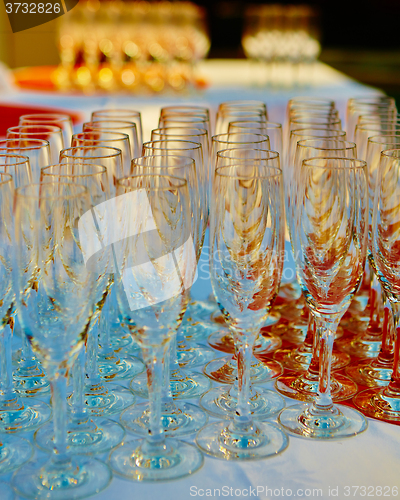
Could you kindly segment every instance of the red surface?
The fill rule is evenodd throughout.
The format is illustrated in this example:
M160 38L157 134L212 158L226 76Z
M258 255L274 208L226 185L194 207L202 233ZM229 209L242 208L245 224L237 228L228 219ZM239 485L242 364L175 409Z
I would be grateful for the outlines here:
M83 117L78 113L67 110L56 108L48 108L22 104L9 104L0 103L0 137L5 137L9 127L16 126L19 124L19 117L24 114L43 113L60 113L70 115L74 124L78 123L83 121Z

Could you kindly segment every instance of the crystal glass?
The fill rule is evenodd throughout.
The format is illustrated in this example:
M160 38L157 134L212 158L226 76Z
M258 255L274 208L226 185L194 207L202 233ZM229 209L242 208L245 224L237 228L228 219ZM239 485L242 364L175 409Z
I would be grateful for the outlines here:
M82 246L92 248L96 241L94 220L90 223L91 203L87 188L70 183L53 183L49 182L20 188L16 192L16 202L14 206L15 236L13 280L16 297L17 310L22 326L29 337L33 350L43 364L51 383L55 435L53 457L37 459L17 471L12 478L12 486L19 495L30 498L58 498L78 499L97 493L106 487L111 479L111 472L106 464L92 458L71 456L67 452L66 429L67 403L66 398L67 373L84 344L94 304L93 293L96 276L85 264ZM100 249L95 258L100 259L103 253Z
M359 433L366 429L367 423L363 416L351 408L333 404L331 393L331 375L332 349L336 328L359 286L363 275L367 246L368 199L366 168L365 162L353 158L320 158L304 159L300 168L295 171L296 198L297 210L293 212L293 218L291 222L291 241L297 269L297 274L304 296L314 315L317 335L320 343L319 356L319 377L318 394L313 403L294 405L282 411L278 419L281 425L290 432L307 438L326 439L349 437Z
M163 361L168 347L181 321L188 302L188 289L194 281L197 266L196 253L193 243L193 221L189 191L186 181L172 176L146 174L122 179L117 184L117 203L121 204L118 212L118 232L123 236L133 235L128 238L121 239L121 248L117 255L118 279L116 279L118 301L124 321L141 347L148 375L149 393L149 430L146 438L127 440L110 454L109 462L114 472L134 481L153 481L179 478L195 472L203 464L203 458L198 449L188 443L165 437L161 419L161 390L163 379ZM140 220L137 206L141 207Z
M4 173L8 173L13 176L14 186L17 187L29 184L32 182L32 175L29 160L29 158L25 156L9 154L0 154L0 172Z
M19 125L28 125L35 124L52 125L60 127L62 129L63 139L64 145L65 147L71 144L71 140L73 133L73 125L71 117L68 115L57 113L38 113L34 114L29 114L21 115L19 119Z
M204 368L204 373L212 379L218 382L226 382L231 385L212 389L203 395L200 400L200 405L209 413L220 418L233 418L238 402L238 354L235 348L235 334L224 328L209 337L219 350L235 353L233 357L225 356L207 364ZM250 370L249 377L250 407L253 418L259 420L265 420L280 411L284 405L283 399L276 394L260 387L252 387L250 383L271 379L278 376L282 373L282 366L275 361L268 359L268 355L281 346L281 339L274 335L263 336L260 332L254 341L253 351L257 359L251 354L250 361ZM230 156L223 156L224 152L217 153L217 170L236 165L248 170L252 168L255 172L258 168L262 173L266 167L279 171L279 154L271 151L259 151L269 157L254 159L255 150L249 150L239 149L234 156L233 150L229 150ZM232 346L232 350L225 347L229 341ZM262 327L267 324L266 317Z
M41 394L47 394L50 389L49 383L41 366L37 361L31 349L28 339L20 327L18 317L14 326L14 332L18 333L22 341L22 348L14 354L18 361L13 374L14 384L15 391L22 396L29 397ZM0 155L0 171L11 173L16 188L32 183L33 177L29 159L28 157L16 155Z
M200 186L200 211L196 210L197 215L194 216L199 218L199 226L201 239L197 241L201 244L195 247L201 251L204 239L205 231L208 219L208 211L207 182L205 178L207 174L204 169L204 165L201 144L189 141L168 139L163 141L152 141L143 144L143 151L145 156L185 156L195 160L195 166ZM174 338L171 343L170 365L171 369L170 378L171 391L173 396L181 399L198 397L210 388L211 382L200 373L189 370L182 370L179 364L176 343L176 338ZM147 385L145 377L142 374L132 380L130 386L134 393L142 397L147 397ZM200 164L201 168L197 168Z
M196 442L204 452L221 459L232 460L245 460L269 457L281 452L288 446L288 438L275 424L254 421L251 415L250 368L253 345L277 293L282 273L284 248L283 195L282 170L273 167L234 163L216 170L212 200L210 238L210 267L213 290L218 304L234 337L238 368L238 383L237 404L233 420L213 423L206 426L197 435Z
M157 141L170 139L173 140L185 140L193 142L197 142L201 144L203 152L204 158L208 158L209 154L209 138L207 130L202 129L193 127L165 127L152 130L151 137L151 141Z
M163 155L184 156L191 158L195 161L196 170L199 178L199 183L201 191L202 200L204 201L204 216L208 216L208 212L205 207L208 207L207 188L209 181L209 173L205 159L203 149L201 143L196 141L191 141L184 139L173 139L168 138L165 140L153 140L143 144L143 156Z
M194 160L184 157L158 155L138 158L132 161L132 171L133 175L156 174L172 175L186 180L191 200L191 212L193 216L193 238L198 260L201 250L204 236L205 228L201 221L201 208ZM163 372L162 403L162 420L164 433L168 436L178 436L197 432L208 420L207 415L199 408L192 404L173 400L173 393L174 385L170 381L171 367L174 374L174 363L177 353L170 349L164 361ZM120 418L125 427L134 433L146 436L148 428L149 408L149 403L142 403L124 411ZM187 355L196 355L200 363L204 364L215 357L215 352L211 349L204 348L200 351L194 347L185 349ZM132 380L132 388L142 395L148 396L144 388L147 382L147 375L139 375ZM179 353L176 362L180 362Z
M121 150L122 159L124 172L129 172L131 157L131 151L129 135L121 132L116 132L108 130L96 129L96 130L73 134L71 142L71 147L80 147L84 146L89 147L96 147L100 146L117 148Z
M185 113L176 113L172 114L168 114L163 116L160 116L158 126L160 128L174 127L178 127L199 128L207 131L208 136L211 137L211 126L209 118L201 114L194 114L196 115Z
M276 388L281 394L305 401L312 401L317 394L319 380L318 376L319 370L319 340L316 336L316 327L314 313L306 302L305 308L309 310L302 316L301 320L296 322L296 327L301 328L307 322L306 336L303 343L297 347L280 349L274 353L274 358L294 372L282 375L276 382ZM293 165L288 172L286 187L286 198L287 222L290 232L297 208L296 194L297 190L297 174L301 167L303 160L307 158L320 157L333 157L356 158L356 145L348 141L339 141L335 139L318 138L298 141ZM357 392L357 385L351 380L340 374L335 374L331 380L331 389L333 400L338 401L349 399ZM341 369L350 363L350 355L334 350L332 354L332 370ZM342 336L343 332L339 325L335 332L335 338Z
M120 315L117 307L112 277L111 276L107 292L98 304L101 314L96 326L89 337L90 346L88 350L87 369L87 382L85 388L85 400L92 413L96 415L110 415L116 413L132 405L135 399L131 391L118 384L105 384L103 383L129 379L142 372L144 367L142 362L134 356L120 355L114 351L111 339L111 333L114 328L114 335L121 339L124 335L120 322ZM107 167L108 186L111 198L115 197L117 179L122 178L124 174L121 152L118 148L99 146L84 146L63 150L60 154L60 163L95 163ZM101 347L100 352L98 342Z
M73 367L73 393L70 397L72 401L72 410L67 423L67 441L70 453L102 453L108 451L119 444L124 437L125 431L121 425L109 419L99 418L91 418L84 401L85 361L83 350L78 356ZM106 168L98 165L83 163L75 163L71 164L59 164L42 168L41 182L48 182L74 183L85 186L89 192L92 210L96 211L100 215L98 207L105 203L110 197ZM35 434L35 441L38 447L47 451L52 451L54 444L54 429L52 423L41 427ZM101 302L108 288L110 275L103 266L96 279L95 300L96 304ZM95 330L94 324L98 319L100 312L97 308L91 319L88 336L92 334L91 330Z
M92 122L103 120L120 120L132 122L136 125L137 136L138 140L138 147L140 151L143 141L142 123L141 116L141 112L128 109L103 109L92 112L91 119Z
M131 157L133 158L137 157L140 153L137 128L135 123L127 120L118 120L109 118L111 119L98 119L94 121L85 123L83 125L83 132L94 131L99 129L120 132L128 135L129 137L131 149Z
M269 137L271 150L276 151L282 156L283 148L282 141L283 143L282 129L282 125L278 123L269 121L262 122L257 124L251 121L244 121L234 121L229 123L228 133L244 132L248 132L256 134L266 135Z
M373 211L371 244L372 250L372 264L392 309L395 336L393 369L390 381L387 387L368 389L359 393L354 399L354 404L368 416L392 422L400 422L400 416L399 406L400 398L399 348L400 344L399 328L400 310L400 296L399 279L400 261L398 252L400 237L399 231L400 153L399 148L382 152L376 182Z
M296 129L290 132L288 146L284 160L283 167L285 171L287 165L294 165L294 159L297 147L297 142L301 140L324 138L329 139L346 140L346 131L334 129L327 125L328 126L308 127Z
M346 328L354 334L345 338L339 340L337 344L338 348L352 355L362 358L374 358L378 356L382 345L383 325L383 312L384 308L381 287L376 277L375 273L371 272L369 281L368 314L366 321L352 321ZM400 148L400 135L387 134L372 136L368 138L366 157L368 178L369 206L369 230L371 235L372 221L372 215L378 168L382 149L383 150L395 148ZM369 262L371 258L369 251Z
M29 158L33 181L35 182L39 182L41 168L50 164L51 163L50 150L50 146L48 140L25 138L21 138L19 139L8 139L0 141L0 153L7 154L23 155Z
M28 125L24 124L16 127L10 127L7 131L7 139L13 139L28 138L45 140L49 142L50 152L50 157L52 162L55 163L58 161L59 152L64 148L63 132L60 126L36 124Z
M351 98L348 100L346 114L346 128L349 140L353 140L355 128L357 122L360 115L366 115L364 114L372 115L386 113L388 117L393 117L397 112L395 101L393 97L383 96L374 96L372 97L367 97Z
M0 419L0 475L13 471L29 460L33 453L32 445L25 440L3 432L18 430L20 423L17 418L13 419L12 408L18 401L12 390L11 345L12 334L10 324L12 325L14 295L11 284L12 279L11 272L12 267L11 258L13 247L10 232L13 225L12 207L13 205L14 187L11 175L0 171L0 211L2 215L0 219L0 342L2 354L1 362ZM31 420L35 419L35 412L28 409L25 410L19 403L19 408L21 415L25 413ZM29 425L29 418L25 418L25 423ZM14 422L17 427L13 426Z
M400 132L400 120L378 120L380 121L366 122L362 122L357 124L355 129L354 136L354 141L357 145L358 155L360 159L366 160L366 155L368 142L368 138L373 136L382 135L393 135Z

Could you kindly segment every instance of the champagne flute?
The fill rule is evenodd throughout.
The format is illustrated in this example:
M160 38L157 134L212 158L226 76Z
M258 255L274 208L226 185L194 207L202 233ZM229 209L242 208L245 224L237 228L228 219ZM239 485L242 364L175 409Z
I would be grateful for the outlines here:
M28 125L35 124L54 125L60 127L62 130L64 146L70 145L73 132L73 125L71 117L69 115L58 113L36 113L34 114L29 114L21 115L19 119L19 125Z
M97 493L106 487L111 479L111 472L106 464L85 456L70 456L67 451L66 434L66 418L67 410L66 391L67 373L84 344L94 306L93 293L96 276L86 267L81 245L95 245L86 222L91 215L91 201L86 187L69 183L50 183L34 184L17 189L14 207L15 227L15 242L13 279L18 313L22 325L28 335L32 346L45 368L51 383L54 427L55 431L54 450L51 458L39 458L21 468L13 475L12 485L17 494L25 497L42 498L61 498L78 499ZM96 259L101 258L103 251L96 253Z
M141 112L128 109L103 109L99 110L93 111L91 117L93 122L101 120L106 120L110 119L115 120L120 120L132 122L136 125L137 136L138 138L138 147L140 151L143 141L142 125Z
M187 288L194 282L196 269L196 253L193 243L193 218L188 187L186 180L166 175L145 175L133 176L118 181L116 201L120 206L117 231L123 236L131 236L121 240L120 251L116 249L114 253L118 270L116 281L118 301L124 321L141 347L147 370L150 402L149 431L145 439L127 440L110 454L109 461L114 473L135 481L153 481L179 478L195 472L203 464L203 458L198 449L188 443L165 437L161 421L162 364L168 347L181 321L188 302ZM138 218L138 206L142 208Z
M99 418L91 418L84 402L84 374L85 358L83 350L77 358L73 366L73 380L72 411L67 424L67 441L70 453L96 454L108 451L120 443L124 437L125 431L121 425L109 419ZM98 165L85 163L75 163L71 164L59 164L42 168L41 182L47 182L76 183L84 186L88 189L91 201L91 208L101 222L101 212L98 207L105 203L109 198L109 189L106 168ZM38 447L51 452L54 445L54 428L52 423L41 427L35 434L35 441ZM108 268L104 266L97 270L99 276L96 280L95 300L96 304L101 301L107 289L109 277ZM92 315L90 329L94 328L94 324L98 318L99 312L98 310Z
M131 159L131 151L129 135L121 132L117 132L109 130L96 129L96 130L79 133L73 135L71 141L71 147L80 147L84 146L88 147L92 146L97 147L95 146L113 147L121 150L122 161L123 165L123 171L128 173L129 171Z
M0 421L1 425L0 440L0 474L5 474L18 468L30 459L33 453L32 445L24 439L5 433L4 424L8 416L4 412L7 407L7 403L12 403L12 390L11 347L11 332L10 321L12 317L14 297L12 292L11 255L13 248L10 232L13 224L12 209L13 204L14 188L12 176L6 173L0 172L0 272L0 341L2 353L1 360L1 373L2 379L0 397ZM4 492L0 486L0 494Z
M367 422L361 414L351 408L333 404L331 393L331 375L332 349L336 329L345 311L348 307L361 281L365 263L367 244L368 196L366 170L366 163L358 159L321 157L303 160L302 167L296 170L296 190L297 210L291 223L291 241L296 264L298 278L305 298L314 314L316 325L316 331L320 343L319 362L319 379L318 394L313 403L295 405L287 408L280 413L278 420L287 431L307 438L326 439L349 437L359 433L367 428Z
M8 139L0 141L0 152L4 154L11 154L27 156L29 160L34 183L35 182L39 182L41 168L50 164L51 160L50 151L50 146L47 140L27 138L21 138L17 139Z
M206 453L225 460L247 460L272 456L282 452L288 445L288 437L274 424L254 421L251 414L250 393L250 369L253 344L277 294L282 272L284 248L284 227L282 213L284 209L282 171L274 167L254 165L250 164L234 164L216 169L211 206L210 253L210 267L213 290L218 304L234 336L238 367L238 398L233 420L213 423L206 426L197 434L196 443Z
M381 288L375 273L372 273L370 280L369 295L368 299L369 309L369 316L365 322L353 321L346 328L354 334L347 338L340 339L337 344L338 348L351 355L361 358L374 358L378 356L382 345L383 326L382 322L384 309ZM400 135L394 134L385 134L383 135L374 135L368 138L367 150L366 157L368 178L369 206L369 229L371 235L372 219L372 215L377 174L382 150L396 148L400 147ZM369 261L371 259L369 251Z
M138 135L137 128L135 123L127 120L105 119L96 119L95 121L89 122L83 124L83 132L94 131L100 129L113 131L128 134L131 148L131 158L137 157L140 151L138 140Z
M58 160L59 153L64 147L63 135L61 127L53 125L45 125L39 124L25 125L26 124L18 126L7 128L7 139L13 139L28 138L45 140L49 142L51 161L55 164Z
M400 422L399 404L400 398L400 372L399 368L400 332L399 324L400 316L400 290L398 277L400 268L399 247L400 236L399 230L400 152L399 148L382 152L377 175L373 211L371 245L373 258L371 262L391 306L395 333L394 358L392 375L388 386L368 389L359 393L353 400L356 407L368 416L391 422Z
M202 229L198 230L198 215L200 210L198 186L194 160L185 157L156 155L137 158L132 161L132 175L157 174L172 175L186 180L191 200L191 211L193 218L193 237L196 254L200 254L202 242ZM178 436L197 432L208 420L207 415L199 408L193 404L181 402L174 402L170 380L171 349L166 355L163 366L162 409L162 421L164 433L168 436ZM143 403L127 409L121 415L121 421L126 428L137 434L146 436L149 423L149 403ZM212 349L196 352L198 364L202 364L214 358L215 354ZM139 375L133 380L136 388L139 383L146 387L147 379L146 375ZM178 361L181 365L181 359L178 352Z

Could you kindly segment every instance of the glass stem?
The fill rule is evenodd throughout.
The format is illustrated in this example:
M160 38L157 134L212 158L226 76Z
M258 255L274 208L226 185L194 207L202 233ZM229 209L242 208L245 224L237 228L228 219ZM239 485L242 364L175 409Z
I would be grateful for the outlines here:
M312 357L308 369L308 374L315 377L319 375L319 370L320 362L319 364L320 356L320 340L316 330L316 322L314 314L310 312L308 328L307 336L310 334L312 342Z
M54 379L50 382L51 388L51 394L53 410L54 438L54 446L52 458L53 464L62 466L70 461L67 454L67 431L66 427L67 423L67 402L66 398L67 386L67 380L65 371L59 371Z
M382 343L380 352L376 361L378 364L391 365L393 362L393 344L394 340L393 321L393 316L385 293L382 290L382 295L384 307L383 323L382 328Z
M111 289L105 301L100 317L99 337L99 341L101 348L101 352L100 354L103 359L109 357L114 357L114 352L110 346L110 338L111 300Z
M0 345L3 347L0 350L0 402L5 402L11 399L14 399L13 392L12 360L12 331L9 324L5 324L4 326L0 325Z
M252 343L250 339L245 337L238 343L234 342L237 345L236 352L238 367L238 401L234 418L235 424L242 426L250 424L252 421L249 398L250 396L250 377L251 361L255 336Z
M146 447L149 452L154 448L158 448L165 441L161 418L161 400L163 376L163 361L168 345L165 346L147 348L143 348L143 356L146 366L149 391L149 407L150 411L149 434L146 439Z
M330 321L325 318L316 317L316 332L319 342L319 379L318 396L314 403L314 407L319 410L328 410L332 408L333 404L331 394L331 374L332 352L336 330L340 320L340 317Z
M375 273L372 273L372 279L369 297L370 311L370 318L367 330L367 333L372 336L381 336L381 324L382 310L383 304L381 287Z
M394 352L393 372L392 375L391 380L388 386L388 390L392 393L396 393L400 397L400 302L391 302L393 317L395 337Z
M73 402L72 411L74 419L83 420L81 419L86 419L84 403L84 381L85 359L85 352L83 348L78 355L73 366Z
M99 316L96 321L92 323L89 329L87 342L86 349L86 375L88 379L90 384L96 384L100 382L100 378L98 370L98 355L99 333Z
M163 370L162 395L162 401L165 403L173 403L173 398L171 389L170 378L170 365L171 351L173 342L170 342L168 349L167 349L164 357Z

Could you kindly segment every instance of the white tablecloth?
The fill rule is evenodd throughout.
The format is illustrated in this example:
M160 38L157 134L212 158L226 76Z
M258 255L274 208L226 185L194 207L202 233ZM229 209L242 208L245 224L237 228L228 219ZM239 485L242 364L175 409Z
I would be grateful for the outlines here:
M176 481L157 484L131 482L115 477L108 488L94 497L97 500L184 500L203 497L212 498L249 498L269 499L295 497L318 498L323 499L340 498L389 497L396 496L396 487L400 488L400 427L369 419L369 428L362 434L350 439L327 442L318 442L290 436L289 448L278 457L252 462L225 462L207 456L201 470L189 477ZM295 95L324 96L335 100L343 120L346 101L349 97L375 94L380 91L362 85L325 65L319 63L315 71L315 85L307 88L272 90L258 86L255 71L263 71L247 61L205 61L200 69L211 85L201 94L147 97L116 95L83 96L33 92L12 92L0 95L0 101L63 107L80 111L88 118L92 110L111 105L129 107L143 111L144 139L148 138L152 128L156 127L160 106L174 103L201 103L215 109L219 102L235 99L261 99L267 103L271 120L282 121L287 100ZM201 272L191 292L195 298L205 299L211 291L210 283ZM265 387L272 388L274 383L267 383ZM194 443L194 435L186 439ZM10 475L0 477L7 482ZM287 399L287 405L293 404L293 400Z

